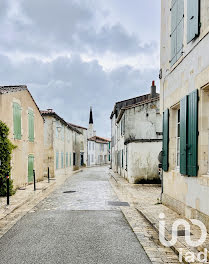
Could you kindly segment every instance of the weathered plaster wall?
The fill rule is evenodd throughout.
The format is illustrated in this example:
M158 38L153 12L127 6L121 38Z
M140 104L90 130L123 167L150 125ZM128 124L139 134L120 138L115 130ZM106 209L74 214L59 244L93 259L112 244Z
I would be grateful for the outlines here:
M48 168L49 166L50 170L50 177L58 177L64 175L73 171L73 134L71 130L53 117L51 116L45 116L44 119L45 119L44 130L44 175L47 176ZM56 155L57 151L59 154L59 167L57 170L56 165ZM61 153L65 154L64 155L64 165L62 169L61 167ZM66 153L68 153L68 165L67 167L66 157ZM70 154L71 156L71 166L70 163Z
M131 137L137 139L158 139L162 138L162 135L158 136L157 132L161 132L162 134L162 119L160 113L160 104L159 100L150 103L135 107L136 108L127 109L125 112L125 140L130 138Z
M128 147L128 173L127 177L129 181L130 182L134 184L136 180L145 179L154 179L159 178L158 169L158 155L162 148L162 143L160 142L151 142L153 143L147 142L141 143L137 142L139 143L129 143L127 147Z
M14 182L14 187L19 187L28 183L28 155L33 153L34 157L34 167L36 171L36 179L39 180L43 179L43 145L44 141L43 137L44 123L43 119L38 109L28 91L24 90L25 91L14 92L0 95L1 104L0 113L0 119L7 124L10 130L9 138L17 148L13 151L12 158L12 167L11 176ZM22 136L21 140L15 140L13 132L13 102L17 102L21 106L22 126ZM35 137L34 142L29 142L28 137L28 109L32 109L34 113L34 133Z

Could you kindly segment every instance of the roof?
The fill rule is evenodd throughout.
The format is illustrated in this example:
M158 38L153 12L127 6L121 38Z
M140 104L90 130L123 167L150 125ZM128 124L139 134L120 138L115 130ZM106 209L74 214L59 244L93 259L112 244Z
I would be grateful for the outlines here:
M49 110L42 110L41 112L42 116L51 116L58 120L66 126L73 131L74 131L79 134L83 134L81 132L69 123L68 123L54 111L51 109L47 109Z
M125 110L137 107L138 106L144 105L150 103L157 101L161 98L160 97L158 94L156 97L142 101L138 103L134 104L124 107L121 108L118 116L116 122L117 124L120 121L125 111Z
M9 86L0 86L0 94L6 94L16 92L27 91L32 99L37 108L41 115L42 115L42 114L36 102L28 89L26 85L13 85Z
M94 136L88 139L90 141L94 141L98 143L104 143L105 144L110 142L112 140L108 139L102 137Z
M116 114L116 118L121 108L128 106L137 104L138 103L145 102L151 98L151 95L149 94L145 94L143 95L132 98L121 101L116 102L114 106L114 108L111 114L110 119L112 119L114 115L115 114ZM156 97L159 97L159 95L160 94L156 93Z
M12 86L0 86L0 94L4 94L8 93L21 91L24 90L28 90L26 85L14 85Z
M86 130L88 129L85 127L84 127L70 123L67 123L70 125L76 128L78 128Z

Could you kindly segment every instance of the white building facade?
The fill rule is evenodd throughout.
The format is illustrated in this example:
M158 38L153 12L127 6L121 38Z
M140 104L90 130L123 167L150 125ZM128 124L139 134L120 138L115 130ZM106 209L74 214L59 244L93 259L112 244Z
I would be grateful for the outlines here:
M96 136L96 131L94 130L93 121L93 117L92 108L90 108L89 126L88 129L88 141L87 145L88 147L87 151L88 151L87 155L88 159L87 165L90 166L100 166L108 164L110 164L110 154L111 156L110 149L110 140L108 139Z
M160 113L160 107L159 94L156 93L156 87L154 81L151 90L151 94L148 94L116 103L110 118L111 118L112 148L112 157L111 166L114 172L118 173L132 183L155 182L159 182L158 161L158 156L162 149L162 119Z

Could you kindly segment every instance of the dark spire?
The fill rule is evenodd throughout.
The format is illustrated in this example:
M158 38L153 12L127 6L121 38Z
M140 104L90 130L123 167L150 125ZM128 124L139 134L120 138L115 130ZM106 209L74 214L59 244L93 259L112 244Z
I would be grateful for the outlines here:
M90 113L89 120L89 124L93 124L93 118L92 107L90 107Z

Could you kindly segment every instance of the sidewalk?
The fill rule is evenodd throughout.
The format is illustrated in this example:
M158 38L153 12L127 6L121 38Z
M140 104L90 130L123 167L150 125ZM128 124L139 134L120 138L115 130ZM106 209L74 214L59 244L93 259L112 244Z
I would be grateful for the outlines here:
M191 239L196 240L200 238L200 231L198 227L193 225L189 220L181 216L169 208L159 203L160 199L161 191L161 186L145 185L137 185L128 183L125 179L116 174L111 171L112 178L111 182L116 191L119 191L124 199L130 203L130 205L136 209L139 215L146 219L152 229L157 233L157 237L156 243L160 244L159 237L159 213L165 213L166 229L165 236L167 240L171 240L172 236L172 226L175 220L180 219L184 219L191 223ZM204 248L209 248L209 235L204 245L198 248L192 248L187 245L184 238L184 234L179 234L177 243L171 248L178 257L180 253L183 254L182 258L183 262L187 263L185 254L189 252L193 252L196 254ZM166 263L165 260L158 259L159 263ZM180 228L183 230L183 227Z
M32 184L20 189L18 189L14 195L10 197L10 204L8 207L6 197L0 197L0 237L2 237L13 225L42 200L48 196L53 190L64 183L66 179L76 173L77 173L83 170L78 170L69 175L61 176L57 178L50 179L50 181L48 184L48 179L45 178L44 180L36 183L36 191L34 191L34 185Z

